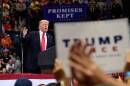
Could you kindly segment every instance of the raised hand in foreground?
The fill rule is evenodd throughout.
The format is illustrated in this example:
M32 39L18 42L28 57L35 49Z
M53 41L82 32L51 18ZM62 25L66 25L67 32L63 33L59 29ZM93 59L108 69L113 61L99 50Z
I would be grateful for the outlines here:
M100 84L104 84L110 86L128 86L125 83L115 80L114 79L110 77L105 74L104 73L91 59L91 54L93 51L93 47L88 44L84 44L80 42L82 41L79 41L77 42L71 47L70 52L70 65L72 70L73 76L79 83L79 86L94 86Z

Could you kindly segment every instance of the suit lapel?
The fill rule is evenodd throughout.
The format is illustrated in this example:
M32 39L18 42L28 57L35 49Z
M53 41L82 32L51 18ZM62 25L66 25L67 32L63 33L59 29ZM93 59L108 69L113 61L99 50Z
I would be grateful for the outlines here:
M36 36L38 41L37 42L39 46L39 50L41 50L41 46L40 39L40 35L39 30L36 35L38 36Z
M46 32L47 39L47 43L46 48L48 48L48 44L49 40L48 42L49 37L47 33Z

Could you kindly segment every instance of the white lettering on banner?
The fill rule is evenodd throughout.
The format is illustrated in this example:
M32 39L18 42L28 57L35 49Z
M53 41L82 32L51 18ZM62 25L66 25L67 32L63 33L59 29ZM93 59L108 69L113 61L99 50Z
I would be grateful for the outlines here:
M60 9L48 9L48 13L79 13L83 12L83 9L81 8L62 8Z
M73 14L57 14L56 18L73 18Z

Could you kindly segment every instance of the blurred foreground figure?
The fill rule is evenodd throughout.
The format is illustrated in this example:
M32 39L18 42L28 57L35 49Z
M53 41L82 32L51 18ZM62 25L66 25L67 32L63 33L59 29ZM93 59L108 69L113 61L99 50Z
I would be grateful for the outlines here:
M80 42L82 41L79 41L77 42L72 46L70 50L70 54L69 58L71 70L72 70L72 78L73 78L72 80L74 84L75 85L71 85L74 86L130 86L130 75L126 76L127 78L126 83L122 81L120 77L118 78L120 79L115 79L105 74L104 71L101 70L91 59L91 55L94 51L93 46L88 45L90 44L84 44ZM53 71L55 75L57 80L61 83L64 82L63 84L64 84L63 86L72 86L69 84L67 83L68 77L67 78L64 72L63 66L63 62L57 59L56 58L55 65L54 71ZM129 72L130 70L130 53L129 51L126 55L126 61L125 72Z
M14 86L32 86L32 83L29 79L25 78L20 78L18 79L17 79Z
M80 42L82 41L79 41L75 43L70 50L70 65L72 70L73 76L78 82L80 86L90 86L101 85L105 86L103 85L112 86L126 86L128 85L118 80L116 80L108 76L91 60L91 54L93 51L93 47L88 44L84 44Z

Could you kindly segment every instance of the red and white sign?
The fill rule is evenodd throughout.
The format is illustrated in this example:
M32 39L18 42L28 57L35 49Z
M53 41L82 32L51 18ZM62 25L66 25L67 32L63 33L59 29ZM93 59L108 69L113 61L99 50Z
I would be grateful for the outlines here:
M20 78L24 77L30 79L32 82L32 86L38 86L40 84L45 84L46 85L50 83L56 82L56 80L55 80L53 75L51 74L0 74L0 86L14 86L15 82L18 78Z

